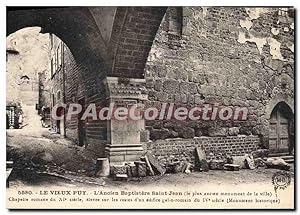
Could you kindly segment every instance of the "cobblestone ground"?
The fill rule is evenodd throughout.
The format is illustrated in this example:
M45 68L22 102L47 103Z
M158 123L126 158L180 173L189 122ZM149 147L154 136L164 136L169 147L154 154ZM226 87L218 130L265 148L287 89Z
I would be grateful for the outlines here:
M32 175L31 181L25 180L19 176L14 178L10 183L10 187L19 187L28 185L45 186L54 185L64 187L97 187L102 186L110 188L115 188L127 190L135 187L140 188L149 187L162 188L166 186L174 188L185 187L201 186L204 188L208 185L217 187L221 187L225 185L232 186L237 186L264 187L268 187L272 186L272 176L280 170L272 169L262 169L250 170L241 170L236 172L215 170L211 170L208 172L194 172L190 174L179 173L177 174L166 174L162 176L148 176L144 178L136 178L129 181L114 181L108 177L103 179L92 177L87 177L70 174L63 174L64 177L59 176L59 177L46 174L37 174L35 171ZM291 185L294 185L294 174L292 170L288 172L291 177Z
M105 177L105 179L94 177L94 160L89 152L86 152L83 147L78 147L68 140L61 138L56 134L50 134L46 128L41 136L31 136L19 135L17 130L7 132L8 146L8 157L14 158L17 167L11 178L10 187L18 187L24 185L34 185L43 186L48 185L85 187L83 186L99 186L118 187L126 189L130 189L130 187L156 186L158 187L166 185L175 186L189 185L190 186L202 184L213 184L217 186L221 186L225 184L237 185L242 184L265 186L271 185L272 175L279 170L261 168L253 170L242 170L234 172L229 171L211 170L208 172L194 172L190 174L166 174L162 176L158 176L133 179L127 182L117 182ZM292 177L292 184L294 174L293 167L289 173Z
M11 181L18 180L27 183L38 183L49 179L50 183L54 181L51 178L61 179L63 181L69 181L76 180L81 183L85 180L84 177L89 176L93 176L94 172L94 163L97 157L93 152L82 147L77 146L71 141L62 137L58 134L51 132L49 129L41 127L40 118L36 113L33 106L28 106L24 108L25 118L25 126L21 129L7 129L7 160L11 160L14 161L14 171L11 177ZM88 180L96 184L101 184L102 180L92 180Z

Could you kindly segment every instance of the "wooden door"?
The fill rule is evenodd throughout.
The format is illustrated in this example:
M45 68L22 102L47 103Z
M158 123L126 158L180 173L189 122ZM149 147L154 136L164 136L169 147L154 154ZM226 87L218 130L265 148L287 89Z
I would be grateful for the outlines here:
M279 107L272 112L270 121L269 140L269 148L271 152L288 152L289 150L290 144L289 125L289 121L288 119L280 109Z

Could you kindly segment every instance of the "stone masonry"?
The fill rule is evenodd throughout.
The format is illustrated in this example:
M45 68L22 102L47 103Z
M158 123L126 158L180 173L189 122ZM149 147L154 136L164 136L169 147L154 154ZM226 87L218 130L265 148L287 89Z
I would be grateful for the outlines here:
M55 32L64 42L62 57L62 65L51 77L47 87L52 90L53 105L61 99L66 103L83 103L85 107L92 103L96 104L97 108L107 107L111 99L110 89L106 81L116 78L119 87L129 88L138 79L146 85L145 94L147 98L142 102L145 108L154 107L160 109L163 103L170 103L189 108L206 104L235 108L248 108L247 120L181 121L173 120L152 120L143 122L133 139L139 140L138 153L142 151L139 145L148 146L142 150L152 150L156 156L166 156L173 153L179 156L178 149L189 147L186 158L193 159L190 150L194 143L213 145L217 148L229 147L232 154L248 153L258 147L268 148L271 112L278 103L286 104L290 112L294 113L294 10L290 8L199 7L161 7L157 8L137 7L128 7L105 8L101 9L86 8L74 10L64 9L55 19L55 25L50 25L46 22L40 24L45 32ZM113 125L109 122L96 120L79 122L77 115L65 123L66 136L79 143L78 134L84 130L84 146L93 148L99 157L108 155L114 147L120 148L123 160L128 149L118 145L124 143L126 132L122 132L121 142L110 145ZM76 11L79 20L68 19L66 23L60 24L65 17L72 17ZM22 12L14 12L11 22L15 22ZM89 26L88 31L79 33L79 26ZM72 26L66 34L65 25ZM126 101L126 97L120 97L121 103ZM32 23L21 22L23 27ZM100 23L104 16L106 23ZM168 145L174 142L174 148ZM42 14L40 10L37 17Z
M194 137L205 137L209 143L215 144L214 137L219 136L229 142L238 135L254 135L260 137L253 142L261 147L268 147L268 138L270 111L277 102L284 101L293 111L294 89L294 10L270 8L186 7L169 7L164 17L156 36L146 64L145 74L149 97L148 106L160 107L163 102L174 103L180 106L191 107L206 104L234 107L248 107L248 117L246 121L189 121L163 120L147 121L146 126L150 133L150 137L153 141L153 150L161 151L166 154L163 148L170 149L169 155L172 147L170 143L174 144L178 140L166 141L160 141L160 139L179 138L175 151L191 146L189 142L181 139L195 141ZM179 15L183 16L182 19L175 18ZM156 152L158 156L161 152Z
M238 156L248 154L258 149L259 139L257 136L233 136L231 137L198 137L191 139L173 139L159 140L151 144L151 145L148 149L156 156L161 163L165 164L169 157L173 156L180 161L188 161L194 164L195 160L195 147L202 147L206 153L207 160L216 159L226 159L226 156Z

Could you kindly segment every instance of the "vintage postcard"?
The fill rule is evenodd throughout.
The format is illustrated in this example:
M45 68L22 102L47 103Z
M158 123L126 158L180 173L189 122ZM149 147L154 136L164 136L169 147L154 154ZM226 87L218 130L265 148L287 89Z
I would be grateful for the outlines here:
M291 6L281 7L223 7L219 6L165 7L145 7L113 6L71 7L7 7L6 46L6 205L9 209L288 209L295 209L294 147L295 143L295 49L295 8Z

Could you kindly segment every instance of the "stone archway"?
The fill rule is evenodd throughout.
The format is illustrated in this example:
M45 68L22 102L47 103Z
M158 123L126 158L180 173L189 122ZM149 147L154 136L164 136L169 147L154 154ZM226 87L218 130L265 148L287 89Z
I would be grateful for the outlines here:
M291 153L294 148L294 115L290 107L284 102L279 102L273 109L270 115L269 134L269 148L270 152L275 153L283 152L286 153Z
M115 16L112 28L112 32L110 41L108 45L108 50L110 50L110 61L108 64L110 67L109 72L109 76L115 77L132 78L136 78L140 79L144 78L144 70L147 59L152 46L153 41L168 7L118 7L115 12Z
M167 7L72 7L35 7L29 8L7 7L7 35L26 27L38 26L42 28L42 33L53 33L64 41L71 51L78 63L93 64L100 65L94 69L101 69L101 71L107 73L107 76L127 78L144 78L144 68L154 39L163 17L166 11Z
M143 100L147 100L144 75L146 62L154 39L163 17L166 11L167 7L103 7L99 8L91 7L64 7L60 8L8 8L7 15L7 35L26 27L38 26L42 28L41 33L53 33L63 41L68 46L74 57L77 64L82 68L80 73L83 77L84 93L86 105L95 101L99 103L106 103L117 99L121 104L133 101L139 105ZM91 137L89 142L97 142L101 138L106 138L108 143L106 147L107 156L110 157L110 161L122 162L131 160L139 157L143 150L140 141L140 133L144 131L145 127L143 122L139 123L135 126L140 128L138 132L135 132L135 143L128 141L128 144L122 144L121 141L113 141L116 139L126 139L127 135L121 134L120 138L113 128L119 122L109 122L104 125L99 123L93 127L92 123L86 126L89 131L86 138ZM102 134L107 130L107 135Z
M7 7L7 30L6 35L8 35L26 27L32 27L37 26L42 28L41 33L52 33L61 38L70 49L73 55L78 62L79 63L84 63L86 59L90 59L100 62L104 61L107 56L107 49L102 37L101 33L93 17L88 8L82 7L49 8L45 7L40 8L36 7L30 8L21 8Z

